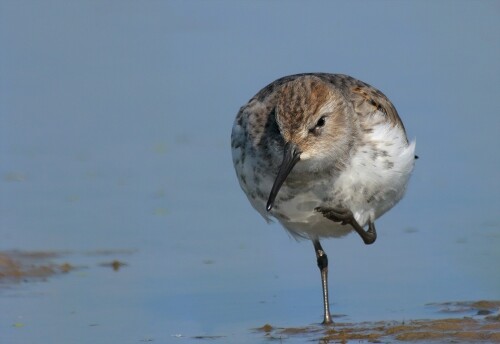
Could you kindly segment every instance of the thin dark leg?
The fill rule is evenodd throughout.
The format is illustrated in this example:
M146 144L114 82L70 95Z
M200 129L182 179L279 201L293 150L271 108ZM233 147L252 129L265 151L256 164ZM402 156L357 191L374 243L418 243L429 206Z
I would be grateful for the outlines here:
M338 209L323 207L316 207L315 210L322 213L325 217L335 222L340 222L344 225L349 223L353 228L360 236L366 245L374 243L377 237L377 235L375 227L374 222L369 222L369 228L366 232L359 224L355 219L353 213L348 209L344 209L340 208Z
M322 247L318 239L312 241L315 249L317 259L317 263L321 273L322 286L323 292L324 314L324 319L323 324L331 324L332 322L329 308L328 291L328 260L327 256Z

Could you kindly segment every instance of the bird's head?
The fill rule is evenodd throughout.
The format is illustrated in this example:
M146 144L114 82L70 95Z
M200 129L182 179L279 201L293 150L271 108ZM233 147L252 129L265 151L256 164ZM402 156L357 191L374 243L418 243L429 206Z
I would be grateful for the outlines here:
M302 78L283 84L279 93L274 114L281 138L283 158L267 202L266 210L271 211L278 192L293 168L303 171L316 171L335 166L349 142L352 131L352 108L349 107L341 94L321 79L312 76L307 78Z

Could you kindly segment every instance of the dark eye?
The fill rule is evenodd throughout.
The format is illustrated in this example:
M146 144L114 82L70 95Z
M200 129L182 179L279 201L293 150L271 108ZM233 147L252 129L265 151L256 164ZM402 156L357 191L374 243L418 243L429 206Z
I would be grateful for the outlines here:
M324 128L325 122L325 116L322 116L317 122L315 126L309 130L312 134L317 135L318 135L321 133L323 126Z
M325 116L321 117L318 121L316 125L316 128L320 128L324 126L325 124L325 117L323 117Z

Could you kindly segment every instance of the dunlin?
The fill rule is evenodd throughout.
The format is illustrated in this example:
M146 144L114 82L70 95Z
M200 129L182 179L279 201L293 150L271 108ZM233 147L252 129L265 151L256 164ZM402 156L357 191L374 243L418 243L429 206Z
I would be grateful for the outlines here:
M403 197L415 160L415 142L408 142L404 126L394 106L382 92L363 82L346 75L319 73L311 73L288 76L278 79L259 91L237 114L233 127L231 141L233 161L239 183L254 208L268 221L275 217L294 237L310 239L313 243L322 281L325 325L332 322L329 308L327 279L328 260L319 240L326 237L341 237L353 231L357 232L366 244L372 244L377 236L374 221L394 206Z

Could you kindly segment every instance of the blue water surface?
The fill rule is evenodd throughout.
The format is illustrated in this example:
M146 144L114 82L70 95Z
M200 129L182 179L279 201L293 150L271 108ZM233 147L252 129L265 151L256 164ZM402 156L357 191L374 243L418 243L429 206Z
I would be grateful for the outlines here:
M269 225L252 209L238 185L231 162L230 135L233 120L240 106L266 84L283 75L305 72L347 73L381 89L396 105L411 138L416 138L419 159L404 200L377 222L379 239L369 248L355 235L322 243L329 256L332 312L346 322L443 317L424 306L431 302L500 299L500 198L500 115L500 20L500 7L497 1L335 1L329 2L137 1L1 1L0 14L0 250L67 252L54 260L82 267L68 274L34 282L16 284L0 289L0 343L83 343L192 342L196 336L215 336L216 342L253 343L265 340L250 330L268 323L277 326L305 326L322 321L321 287L312 244L293 240L276 222ZM128 264L117 272L98 264L115 258ZM108 255L88 254L97 250L112 251Z

